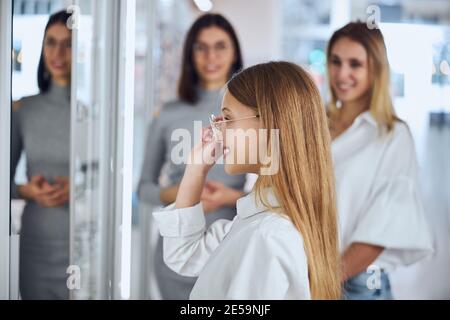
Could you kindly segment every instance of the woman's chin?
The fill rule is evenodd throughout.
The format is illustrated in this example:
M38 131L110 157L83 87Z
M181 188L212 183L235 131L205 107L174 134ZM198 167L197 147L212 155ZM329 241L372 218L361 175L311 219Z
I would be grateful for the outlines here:
M342 102L343 103L352 103L359 100L364 97L364 94L359 94L356 92L350 92L346 94L338 94L337 96L338 100Z
M231 175L235 175L251 173L257 172L258 168L256 166L252 165L232 164L227 164L225 161L224 169L227 174Z
M224 168L225 172L230 175L234 174L234 166L236 165L226 164L225 162Z
M242 165L232 164L227 164L225 163L224 169L227 174L232 175L242 174L246 173L243 166Z

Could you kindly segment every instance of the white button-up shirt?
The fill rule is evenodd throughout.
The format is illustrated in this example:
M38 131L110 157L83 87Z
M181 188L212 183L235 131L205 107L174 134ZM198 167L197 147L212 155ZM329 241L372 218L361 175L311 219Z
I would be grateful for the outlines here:
M204 213L201 203L189 208L175 209L173 204L161 211L153 213L164 241L164 260L171 269L184 276L199 276L189 299L310 299L307 261L302 238L299 232L287 217L270 211L257 200L254 192L237 201L237 215L233 221L219 220L206 229ZM268 192L269 203L274 207L278 205L273 192Z
M373 264L390 271L397 265L408 265L426 257L432 252L432 242L425 218L418 180L418 167L414 144L411 134L407 125L397 121L394 128L389 134L381 135L376 122L368 110L357 117L351 127L335 139L332 144L333 159L336 178L337 200L340 230L340 244L342 252L351 244L357 242L366 243L386 247Z

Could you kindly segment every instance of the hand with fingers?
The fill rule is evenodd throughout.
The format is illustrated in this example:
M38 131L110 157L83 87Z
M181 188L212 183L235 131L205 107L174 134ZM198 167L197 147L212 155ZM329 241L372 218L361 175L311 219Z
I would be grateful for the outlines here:
M216 139L211 126L202 130L202 139L191 151L182 181L179 188L176 200L176 207L179 208L189 207L199 203L204 189L207 174L219 158L223 155L229 152L229 150L224 150L223 141ZM209 203L205 205L208 212L218 209L217 204Z
M204 174L209 172L212 167L221 156L229 152L229 150L224 148L222 139L218 139L218 135L214 131L211 126L202 129L202 140L192 149L190 154L186 171L194 172L197 174Z
M44 207L57 207L65 205L69 201L70 195L70 182L68 177L56 177L54 183L52 184L47 181L44 176L40 175L36 175L31 178L30 182L26 184L19 187L19 192L23 199L34 201L40 205Z

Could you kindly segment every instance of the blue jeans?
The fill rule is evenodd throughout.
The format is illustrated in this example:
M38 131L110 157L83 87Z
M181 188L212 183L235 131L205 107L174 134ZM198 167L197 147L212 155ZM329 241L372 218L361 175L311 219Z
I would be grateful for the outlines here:
M393 298L391 290L389 278L387 273L381 270L380 275L379 282L377 283L371 280L378 276L376 274L363 272L349 279L344 283L343 290L343 299L348 300L392 300ZM369 286L371 283L373 285L375 283L375 288L370 288ZM368 285L368 279L370 284Z

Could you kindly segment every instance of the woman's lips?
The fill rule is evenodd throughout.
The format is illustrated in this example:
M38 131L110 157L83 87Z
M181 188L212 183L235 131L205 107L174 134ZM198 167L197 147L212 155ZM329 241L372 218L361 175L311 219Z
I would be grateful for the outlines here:
M57 62L53 62L49 65L54 69L61 69L61 70L66 68L66 64L65 63Z
M352 84L346 84L342 85L342 84L340 85L336 85L335 87L337 91L342 93L346 93L350 91L354 88L354 85Z
M216 65L212 65L208 66L206 66L202 69L207 73L215 73L221 70L221 67Z

